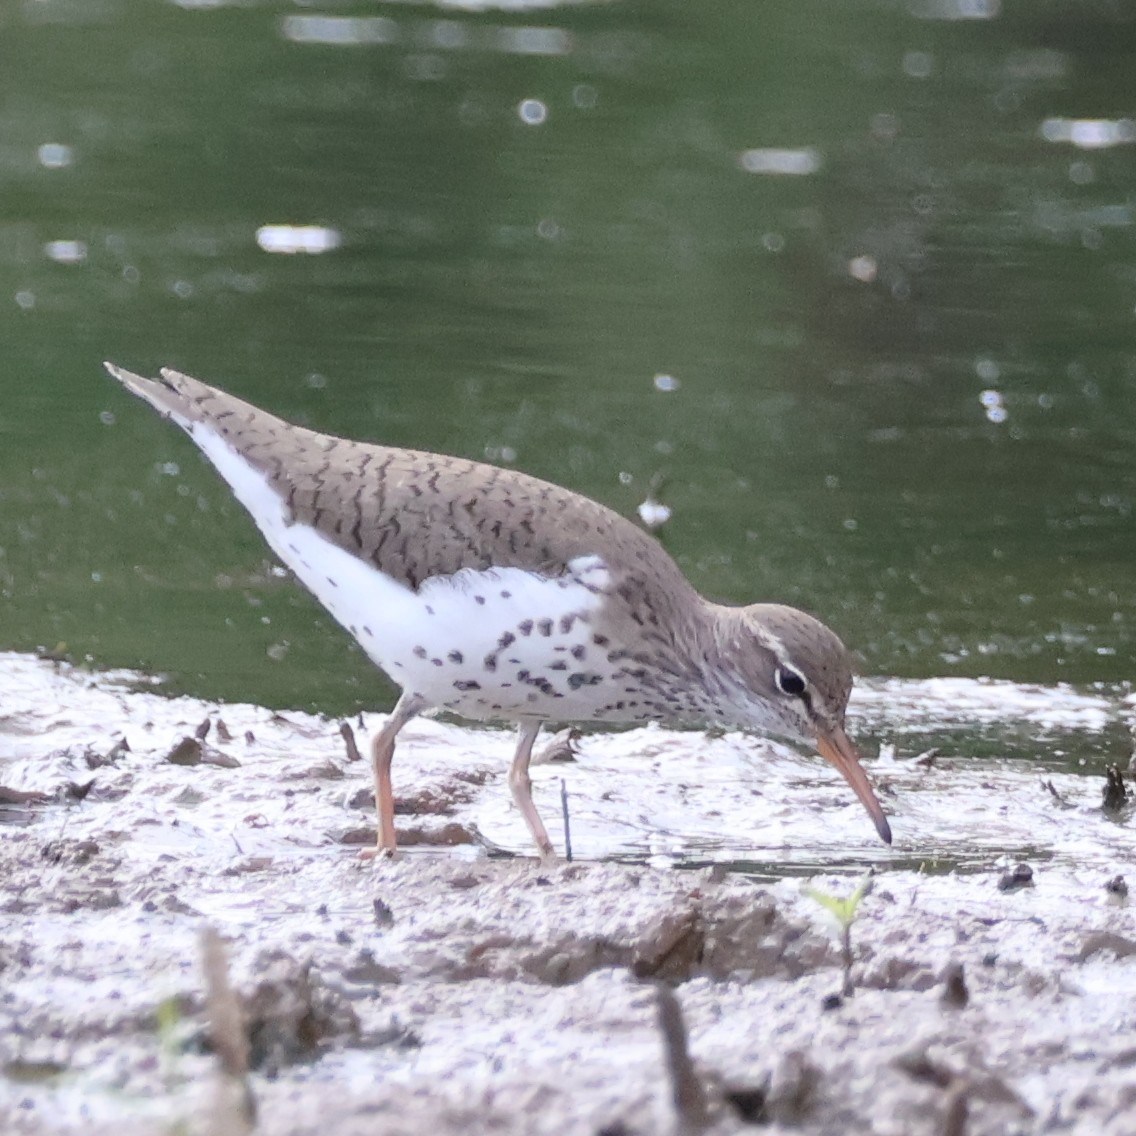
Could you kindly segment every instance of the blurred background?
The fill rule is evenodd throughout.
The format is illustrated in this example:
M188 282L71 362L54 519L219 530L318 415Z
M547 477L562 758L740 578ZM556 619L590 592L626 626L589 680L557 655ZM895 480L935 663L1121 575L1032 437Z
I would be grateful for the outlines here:
M14 0L0 9L3 74L0 104L0 649L61 649L78 660L165 673L176 691L336 713L383 705L390 692L332 620L273 567L254 527L186 439L102 374L104 357L148 374L170 364L319 430L498 461L578 489L633 517L655 478L673 514L661 537L699 588L716 599L793 602L827 620L859 653L868 676L1001 676L1029 683L1120 684L1131 678L1136 635L1136 245L1136 8L1119 0L723 0L717 3L402 3L188 0Z

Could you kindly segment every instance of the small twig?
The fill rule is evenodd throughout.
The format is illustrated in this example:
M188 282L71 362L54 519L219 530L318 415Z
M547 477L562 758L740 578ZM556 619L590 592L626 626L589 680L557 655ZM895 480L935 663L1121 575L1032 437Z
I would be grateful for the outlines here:
M249 1062L249 1043L240 1003L230 983L224 942L215 928L206 926L201 934L202 965L206 992L206 1008L211 1042L220 1062L222 1076L217 1090L211 1131L222 1136L244 1136L252 1131L256 1122L256 1103L248 1080Z
M345 721L341 723L339 731L345 742L347 757L347 761L354 762L362 760L361 756L356 743L354 733L349 722Z
M1066 797L1058 791L1051 779L1043 779L1042 785L1050 794L1055 801L1063 807L1068 808L1073 807Z
M965 1080L958 1080L948 1090L942 1128L942 1136L965 1136L968 1122L968 1097L970 1086Z
M1128 795L1119 765L1112 764L1105 769L1106 783L1103 790L1102 809L1106 811L1119 811L1127 801Z
M843 968L844 972L842 991L843 997L851 997L854 993L854 984L852 976L853 954L852 950L851 935L852 921L843 924L841 939Z
M707 1103L705 1091L696 1073L687 1045L687 1034L680 1004L671 988L660 982L657 987L658 1024L663 1037L667 1071L670 1079L672 1099L677 1113L678 1131L683 1134L700 1132L707 1125Z
M567 787L565 780L560 778L560 789L565 847L565 858L567 862L571 862L573 857L570 828L570 820Z

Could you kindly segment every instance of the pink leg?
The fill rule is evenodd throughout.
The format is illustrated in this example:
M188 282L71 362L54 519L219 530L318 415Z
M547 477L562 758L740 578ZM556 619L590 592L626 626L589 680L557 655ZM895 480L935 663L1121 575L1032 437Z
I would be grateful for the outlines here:
M394 808L391 769L396 737L402 727L426 707L424 699L403 693L381 731L373 738L371 746L378 824L377 845L375 850L365 856L394 855L397 845L394 823Z
M543 862L551 862L558 859L544 825L537 812L531 796L531 781L528 770L533 746L542 724L540 720L525 720L520 723L518 743L508 779L514 799L528 826Z

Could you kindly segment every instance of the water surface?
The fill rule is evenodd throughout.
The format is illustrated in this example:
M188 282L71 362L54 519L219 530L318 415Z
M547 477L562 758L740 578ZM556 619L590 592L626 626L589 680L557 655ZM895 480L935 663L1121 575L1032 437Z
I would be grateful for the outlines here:
M75 658L169 674L171 690L337 713L385 704L390 692L315 603L273 572L256 531L187 441L99 373L103 357L147 372L171 363L318 429L500 461L578 488L631 515L657 476L674 514L662 537L699 587L716 598L787 600L823 616L860 652L867 675L1121 684L1131 678L1136 612L1132 507L1136 483L1136 261L1133 257L1132 14L1114 6L930 2L507 5L98 3L43 0L7 11L0 265L7 363L0 402L0 646L22 650L62 643Z

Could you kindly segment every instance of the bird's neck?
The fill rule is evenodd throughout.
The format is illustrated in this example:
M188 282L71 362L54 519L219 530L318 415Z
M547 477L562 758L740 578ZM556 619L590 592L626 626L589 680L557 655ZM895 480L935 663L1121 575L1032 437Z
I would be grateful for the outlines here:
M763 646L747 609L703 601L697 620L698 665L708 689L713 692L711 702L716 711L716 720L727 727L771 732L785 736L797 736L799 732L792 718L782 714L770 691L765 691L755 662Z

